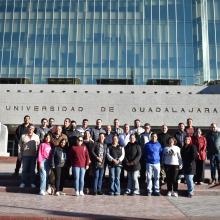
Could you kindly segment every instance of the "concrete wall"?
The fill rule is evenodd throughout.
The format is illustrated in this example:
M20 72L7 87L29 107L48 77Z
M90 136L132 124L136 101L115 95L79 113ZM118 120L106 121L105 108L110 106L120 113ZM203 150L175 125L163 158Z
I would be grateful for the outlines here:
M185 122L188 117L193 118L195 126L208 127L213 122L219 123L220 118L220 94L212 94L219 93L219 87L215 89L204 86L127 86L117 85L113 86L95 85L0 85L0 121L5 124L19 124L23 122L23 118L26 114L30 115L34 124L39 124L42 117L55 117L56 123L63 124L64 117L69 117L81 124L82 118L88 118L90 123L95 125L95 120L100 117L103 121L103 124L112 124L114 118L119 118L122 125L125 123L133 124L134 119L139 118L143 123L148 122L155 126L159 126L164 123L170 126L175 126L181 121Z

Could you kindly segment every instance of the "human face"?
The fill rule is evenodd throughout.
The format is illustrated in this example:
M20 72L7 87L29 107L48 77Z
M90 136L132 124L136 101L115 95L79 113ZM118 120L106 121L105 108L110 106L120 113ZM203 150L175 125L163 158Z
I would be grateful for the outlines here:
M29 116L26 116L24 119L24 124L30 124L31 121Z
M185 144L188 145L191 143L191 138L190 137L186 137L185 140Z
M42 122L42 126L45 127L47 127L48 123L48 121L47 120L43 120Z
M179 127L178 125L180 131L184 131L185 127L185 126L182 122L180 125L179 123Z
M47 135L45 139L46 144L47 143L50 143L51 139L50 135Z
M151 128L149 125L146 125L144 128L146 133L149 133Z
M113 140L112 138L113 142L113 145L118 145L118 137L117 136L113 136Z
M90 139L91 135L89 131L85 131L84 134L84 138L86 139Z
M157 138L157 134L153 134L151 137L152 142L155 142L153 143L157 142L158 136Z
M193 122L192 119L188 119L187 121L187 125L190 127L192 127Z
M59 135L61 135L62 131L62 127L61 126L57 126L56 133Z
M65 139L64 141L63 139L60 143L60 147L63 147L61 148L65 147L66 143Z
M161 129L163 133L167 133L168 129L169 128L165 125L163 125Z
M28 129L28 133L29 135L33 135L35 128L34 126L30 126Z
M117 129L119 126L119 120L115 120L114 123L114 125Z
M131 135L130 137L130 141L131 143L135 143L136 140L135 135Z
M50 119L49 122L49 126L52 127L54 123L54 119Z
M80 136L77 140L78 145L81 146L83 143L83 138L81 137Z
M112 129L110 125L109 125L107 127L106 125L106 130L109 134L112 130Z
M126 134L129 133L130 128L129 125L125 125L124 130L124 131Z
M199 137L203 134L202 133L201 129L199 129L197 130L197 134Z
M102 125L102 121L101 120L97 120L96 122L96 126L100 128Z
M217 125L213 123L211 126L211 130L214 132L218 131L217 130Z
M85 128L89 127L88 126L88 121L86 120L82 122L84 123L81 125Z
M104 134L100 134L99 138L99 142L102 143L104 143L105 137L105 135Z
M69 127L71 123L69 119L65 119L64 122L64 127L67 128Z
M134 122L134 126L137 128L141 126L141 124L139 120L137 120Z

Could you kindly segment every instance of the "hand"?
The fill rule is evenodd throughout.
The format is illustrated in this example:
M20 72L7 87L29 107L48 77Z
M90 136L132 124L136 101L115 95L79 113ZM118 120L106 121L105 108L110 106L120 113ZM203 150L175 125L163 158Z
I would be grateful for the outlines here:
M86 170L90 169L89 168L89 166L86 166Z

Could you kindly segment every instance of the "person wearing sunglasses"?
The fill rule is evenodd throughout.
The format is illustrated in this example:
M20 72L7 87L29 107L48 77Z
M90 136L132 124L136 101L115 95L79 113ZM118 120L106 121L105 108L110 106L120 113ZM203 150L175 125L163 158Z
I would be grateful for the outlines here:
M74 183L75 193L76 196L83 196L84 194L83 190L84 188L84 183L85 171L89 168L90 160L89 154L86 146L83 142L83 138L84 137L80 136L77 138L77 142L76 145L73 145L70 150L69 157L70 160L72 165L72 171L74 179Z

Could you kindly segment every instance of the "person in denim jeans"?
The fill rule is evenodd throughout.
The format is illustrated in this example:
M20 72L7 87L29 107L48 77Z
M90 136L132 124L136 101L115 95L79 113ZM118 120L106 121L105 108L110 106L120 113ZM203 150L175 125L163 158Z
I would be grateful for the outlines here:
M84 188L84 182L85 172L89 167L90 161L89 154L87 148L83 143L83 137L79 136L77 139L77 144L70 149L69 159L71 160L72 166L72 171L74 178L75 195L78 196L83 196L84 194L83 190Z
M93 191L94 195L98 194L101 195L103 194L102 189L102 183L104 171L104 167L106 155L107 149L107 144L104 143L105 139L105 134L101 133L99 135L99 141L95 143L92 149L92 167L94 179L93 182Z
M158 196L160 196L160 186L159 182L160 174L160 161L162 150L161 144L158 141L157 142L158 138L156 133L152 133L151 136L151 141L145 144L144 149L144 155L146 162L146 167L147 187L147 195L150 196L151 196L152 192L152 176L154 176L154 190L153 195Z
M29 125L27 134L22 135L20 140L19 143L18 155L19 159L22 159L22 181L19 187L22 188L23 188L30 182L32 188L35 188L36 186L34 182L35 182L35 170L37 153L39 142L40 144L39 136L34 133L35 128L34 125L30 124Z
M118 144L119 140L118 136L119 135L115 134L112 139L113 139L112 145L109 145L107 149L107 156L109 163L110 184L110 195L120 195L121 191L120 186L120 176L122 164L122 162L125 156L125 152L123 147L122 147Z
M216 123L212 123L210 127L210 132L208 133L206 137L207 141L207 155L210 160L211 176L211 184L217 184L216 171L217 169L218 177L218 181L220 184L220 133L218 130Z
M40 178L40 195L46 195L46 191L48 183L48 177L50 169L51 163L51 146L50 142L51 138L50 134L46 134L44 137L44 142L40 145L38 155L38 159Z
M181 150L181 153L183 165L183 171L186 181L187 187L188 197L192 197L194 193L194 185L193 178L196 172L196 162L198 155L197 149L195 145L191 144L191 138L190 136L186 136L184 142L185 143Z

